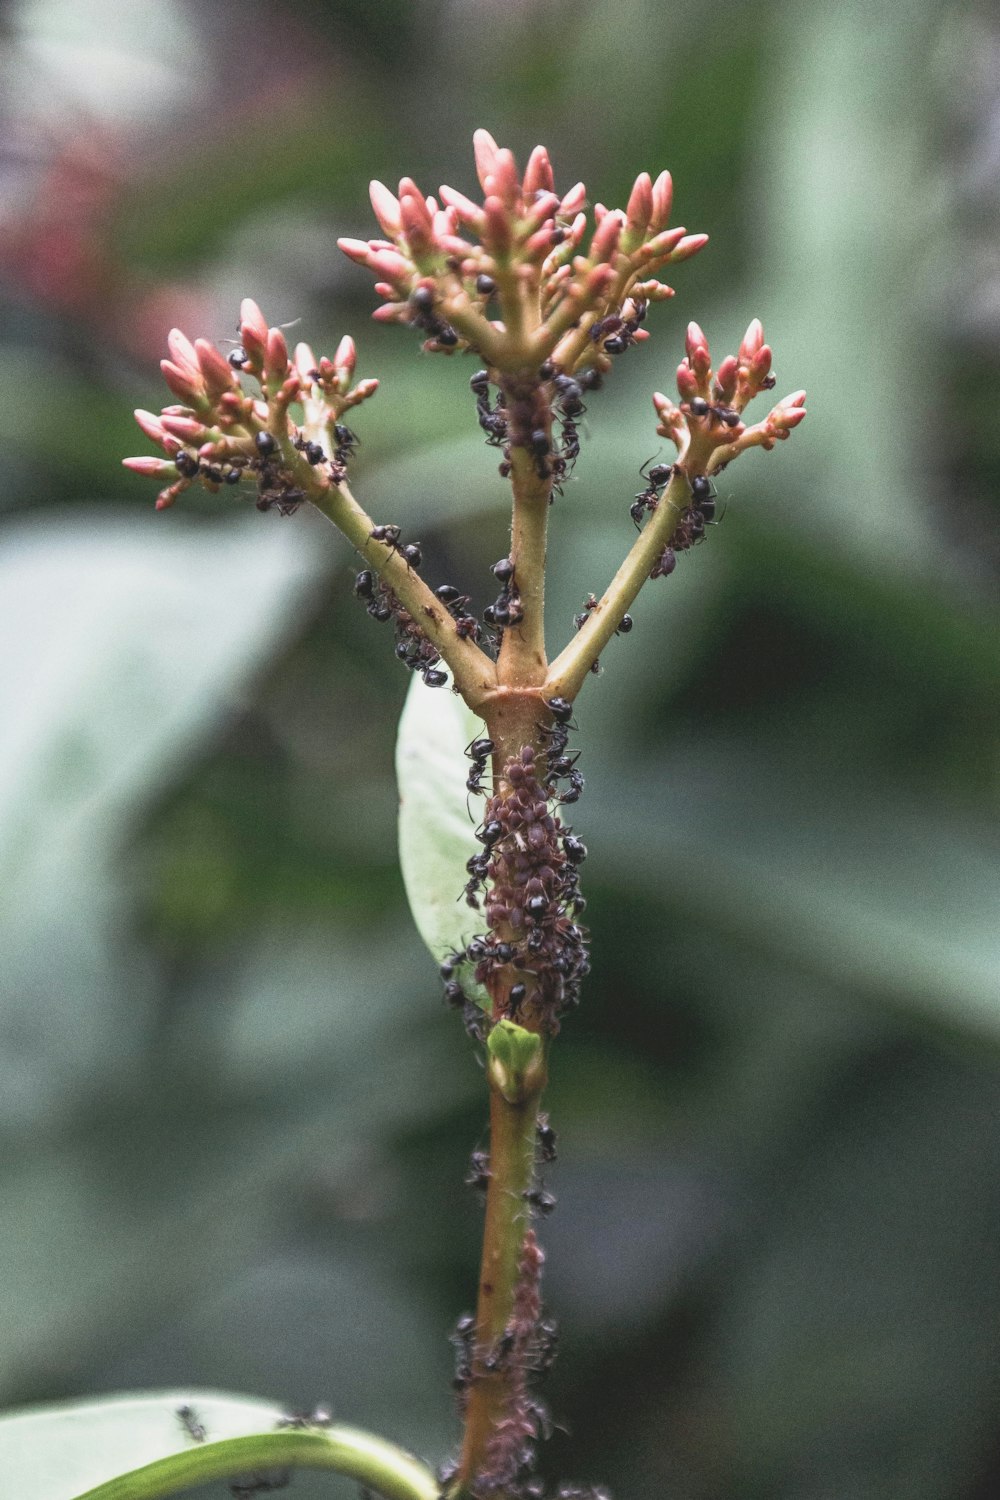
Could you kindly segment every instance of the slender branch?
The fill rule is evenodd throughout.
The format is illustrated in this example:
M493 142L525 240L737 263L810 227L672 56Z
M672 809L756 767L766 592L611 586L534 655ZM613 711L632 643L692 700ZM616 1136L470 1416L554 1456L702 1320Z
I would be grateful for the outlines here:
M450 668L456 685L471 709L476 710L497 680L496 666L474 642L461 638L456 632L453 618L422 579L390 545L371 538L374 523L355 499L345 482L335 487L321 487L314 482L308 498L346 537L393 591Z
M340 1426L318 1431L278 1431L200 1445L119 1476L87 1491L76 1500L154 1500L180 1493L197 1484L290 1466L339 1472L389 1500L439 1500L440 1488L433 1473L409 1453L366 1432Z
M490 1166L476 1324L476 1349L466 1411L463 1447L453 1492L472 1493L478 1476L488 1470L490 1440L511 1406L513 1370L504 1363L502 1342L511 1320L524 1242L530 1219L524 1196L531 1188L535 1167L536 1127L539 1105L545 1080L543 1068L532 1080L530 1087L511 1098L506 1096L491 1070Z
M521 623L505 630L497 664L497 678L500 683L514 687L538 686L546 679L546 661L544 615L544 586L549 500L552 478L540 479L531 455L523 447L513 447L511 451L513 503L511 559L514 565L514 577L524 614Z
M683 472L675 469L655 511L582 628L551 664L545 684L547 697L561 696L573 701L593 664L612 636L649 575L651 568L673 535L682 511L690 502L690 488Z

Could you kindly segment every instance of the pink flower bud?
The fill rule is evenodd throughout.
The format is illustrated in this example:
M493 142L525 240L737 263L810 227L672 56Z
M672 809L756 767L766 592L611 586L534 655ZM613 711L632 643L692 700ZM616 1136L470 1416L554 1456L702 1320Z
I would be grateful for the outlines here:
M123 466L141 475L148 477L157 477L169 470L176 474L176 470L173 465L166 460L150 456L140 456L122 459Z
M477 174L484 193L488 191L485 180L487 176L494 173L499 147L491 135L484 129L477 129L474 133L473 139L474 151Z
M772 352L770 346L763 344L753 359L750 366L750 375L756 386L769 374L772 361Z
M590 260L597 262L608 262L616 254L623 227L623 217L618 210L607 212L598 226L591 241Z
M358 401L367 399L375 393L379 386L379 381L375 378L366 378L358 383L354 390L354 394Z
M480 233L483 220L483 212L479 206L459 192L446 186L442 186L440 190L441 199L454 210L460 220L476 232Z
M161 419L164 430L184 443L201 442L204 438L206 430L204 425L192 418L179 416L165 415Z
M555 194L542 191L537 194L533 203L529 205L524 215L524 226L529 231L547 221L551 221L559 206L559 199Z
M183 332L174 327L168 334L168 349L175 365L195 382L200 384L201 374L195 348Z
M688 358L693 368L697 357L700 353L707 358L709 357L709 346L704 332L696 322L692 321L687 325L685 345Z
M135 409L134 417L141 429L150 439L158 444L162 443L164 436L164 430L159 417L143 409Z
M484 219L483 242L485 247L493 253L503 255L508 251L512 243L511 228L506 208L500 198L492 195L486 197L484 205Z
M520 186L514 154L508 148L501 148L497 150L490 176L492 180L489 184L484 184L484 193L494 194L500 198L508 209L514 209L518 204L520 197Z
M338 371L346 371L350 376L356 367L357 353L354 341L350 336L344 336L341 340L334 356L333 362L334 368Z
M384 184L374 179L369 186L370 197L374 213L385 233L392 238L398 235L401 229L400 206L398 200Z
M726 401L731 400L736 392L739 373L739 365L735 356L727 356L720 365L715 377L716 384L718 388L719 397Z
M173 504L181 492L187 486L181 481L160 492L155 503L155 509L158 511L168 508Z
M310 346L304 342L299 342L295 347L293 359L295 368L301 380L307 385L312 383L311 372L317 368L315 356Z
M763 345L763 328L759 319L754 319L749 326L744 336L739 349L739 362L746 364L750 364Z
M265 364L268 374L283 378L288 368L288 352L287 343L282 332L279 328L271 328L268 332L266 347Z
M678 366L676 380L678 391L683 400L689 400L699 394L699 382L690 365L685 361Z
M525 169L523 181L523 189L526 199L541 191L552 192L554 188L554 179L551 164L546 148L538 144L532 151Z
M195 349L201 372L204 377L206 388L212 397L217 398L225 391L231 388L235 382L234 372L228 362L216 348L206 340L200 338L195 341Z
M662 230L669 220L672 204L673 187L671 174L666 170L659 174L652 187L652 212L650 220L650 229L656 231Z
M643 172L636 179L627 204L626 216L629 229L644 232L648 226L653 210L652 182L648 173Z
M582 182L578 182L565 194L560 203L559 212L559 218L570 218L579 213L586 206L586 188Z
M245 345L248 331L261 346L267 338L268 325L259 307L253 299L247 298L241 302L240 313L240 326L241 336Z
M401 196L400 207L403 230L409 247L414 253L421 254L431 249L433 241L431 216L423 198L407 192ZM386 255L390 252L380 252Z
M522 253L529 259L539 261L544 260L551 248L552 225L551 221L524 240L522 247Z
M165 359L160 362L161 371L170 390L188 404L199 401L203 395L203 386L199 372L197 383L170 360Z
M637 259L642 264L655 261L661 261L672 257L672 253L678 244L683 240L685 233L683 227L662 231L641 247L637 253Z
M411 274L411 263L401 255L392 250L380 250L376 251L368 251L366 261L368 267L378 275L394 284L397 289L408 285Z
M680 242L670 257L672 263L683 261L701 250L708 241L709 237L707 234L694 234L696 235L685 236Z

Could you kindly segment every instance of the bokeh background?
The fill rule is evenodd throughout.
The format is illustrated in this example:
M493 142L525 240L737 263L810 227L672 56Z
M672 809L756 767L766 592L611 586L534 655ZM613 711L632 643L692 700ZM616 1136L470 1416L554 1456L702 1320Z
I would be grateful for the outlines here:
M152 488L118 466L145 445L129 413L166 400L156 365L172 322L226 344L243 294L327 352L349 331L383 391L359 416L355 488L371 510L424 542L430 578L467 581L482 607L505 544L504 490L474 420L467 361L421 358L415 336L369 323L370 280L334 250L337 234L369 235L368 177L472 188L471 130L481 123L520 154L545 140L564 187L583 176L593 200L621 203L637 170L672 168L677 221L713 236L588 412L578 473L553 511L551 637L562 641L589 590L600 591L633 533L627 510L656 441L649 393L668 387L690 316L723 354L762 316L783 391L808 387L810 416L789 443L722 476L723 522L667 583L650 586L579 705L587 791L572 820L586 840L594 973L555 1053L549 1109L562 1137L546 1284L564 1344L549 1390L559 1428L544 1457L551 1477L605 1482L623 1500L986 1500L1000 1493L1000 998L997 801L1000 32L990 6L901 0L883 14L863 0L342 0L129 0L24 0L3 7L0 33L0 1396L3 1406L129 1387L213 1386L333 1408L438 1460L456 1441L446 1332L474 1295L480 1211L461 1179L486 1124L480 1071L409 920L395 858L394 728L408 680L351 592L352 558L318 515L264 516L230 493L152 516ZM296 1494L342 1493L328 1477L299 1476Z

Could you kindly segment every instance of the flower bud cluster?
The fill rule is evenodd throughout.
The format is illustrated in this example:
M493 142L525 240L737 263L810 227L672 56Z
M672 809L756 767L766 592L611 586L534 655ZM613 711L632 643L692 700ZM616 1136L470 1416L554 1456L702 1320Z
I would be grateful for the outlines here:
M761 392L773 389L776 380L771 371L772 352L764 340L762 324L756 318L747 329L736 356L728 355L714 372L707 340L698 323L689 323L686 338L686 356L677 369L678 404L659 392L652 397L659 420L656 431L676 444L679 466L689 478L718 472L740 454L753 447L773 448L777 441L785 439L805 416L805 391L796 391L779 402L762 421L748 427L743 420L744 408Z
M341 419L346 411L373 395L379 383L371 378L352 385L357 355L353 340L344 337L333 359L316 359L308 345L299 343L291 357L282 330L268 326L255 301L242 301L238 345L226 356L201 337L193 343L177 328L168 337L169 357L160 363L166 382L180 403L165 407L158 415L138 409L134 416L145 434L161 448L166 458L143 456L124 459L126 468L166 483L157 500L157 509L166 508L196 482L213 494L223 485L236 485L246 478L256 483L258 507L289 515L310 495L342 482L357 438ZM242 376L256 383L257 393L244 388ZM292 420L293 407L301 420Z
M374 317L415 326L427 335L423 348L436 352L474 349L495 372L510 373L532 369L550 358L564 374L589 366L606 371L614 356L649 335L642 326L649 302L673 296L672 288L657 279L656 272L697 252L708 238L667 226L672 204L671 174L639 174L624 210L595 205L593 231L588 230L586 188L579 182L566 193L557 192L547 150L536 146L521 177L512 154L481 129L474 136L476 167L484 198L480 203L445 185L437 198L425 196L410 177L401 179L396 195L378 181L371 183L371 202L385 237L371 240L340 239L341 250L376 275L376 290L384 300Z

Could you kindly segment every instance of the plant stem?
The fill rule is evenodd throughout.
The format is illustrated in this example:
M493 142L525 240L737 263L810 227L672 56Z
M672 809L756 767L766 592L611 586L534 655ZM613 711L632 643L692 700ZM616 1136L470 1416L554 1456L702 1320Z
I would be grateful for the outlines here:
M471 708L477 710L486 694L497 685L497 667L474 642L458 637L452 617L423 580L390 545L372 539L373 522L356 500L345 482L335 487L314 485L308 492L310 500L345 536L392 590L451 670L456 685Z
M562 696L572 700L579 691L593 663L612 636L649 575L651 568L673 535L683 509L690 504L690 488L683 472L675 470L649 522L641 533L583 627L551 664L545 683L546 696Z
M339 1426L319 1431L278 1431L201 1445L157 1461L88 1490L76 1500L156 1500L188 1490L192 1486L218 1479L234 1479L249 1473L296 1467L339 1472L389 1500L438 1500L440 1489L433 1472L406 1451L360 1430Z
M525 1089L512 1098L505 1095L491 1069L490 1166L476 1324L476 1346L473 1364L473 1378L468 1394L463 1447L453 1494L474 1493L477 1477L488 1470L490 1440L511 1405L513 1373L500 1356L495 1359L496 1368L489 1367L510 1322L519 1277L521 1256L530 1218L524 1195L532 1185L535 1167L536 1124L545 1078L543 1068Z
M511 449L513 504L511 554L516 585L524 613L522 622L505 630L497 662L497 679L500 684L516 688L534 687L542 684L546 676L546 659L544 617L544 585L548 513L552 479L539 477L533 457L522 446Z

